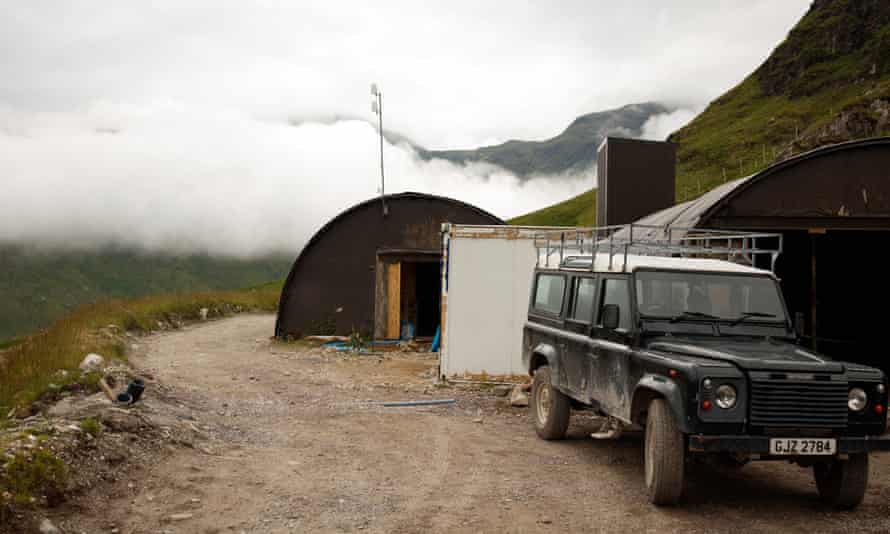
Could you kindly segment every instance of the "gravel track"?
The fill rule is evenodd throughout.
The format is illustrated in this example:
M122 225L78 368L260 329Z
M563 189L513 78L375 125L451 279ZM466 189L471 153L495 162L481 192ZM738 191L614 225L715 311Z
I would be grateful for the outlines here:
M159 451L154 465L133 474L131 486L101 500L85 498L63 522L85 532L153 533L288 532L729 532L890 532L890 463L886 457L873 458L870 489L863 506L853 512L836 512L821 508L810 471L778 462L753 464L737 472L719 472L706 466L691 466L687 496L679 508L657 508L648 504L644 491L640 435L631 433L616 441L594 441L586 436L597 427L590 418L574 415L567 440L547 443L536 437L525 409L512 408L485 389L435 387L428 377L437 360L427 354L388 353L385 357L339 355L304 345L272 343L273 315L245 315L149 337L132 358L133 364L154 374L204 437L191 448L169 448ZM383 409L375 401L456 397L456 406Z

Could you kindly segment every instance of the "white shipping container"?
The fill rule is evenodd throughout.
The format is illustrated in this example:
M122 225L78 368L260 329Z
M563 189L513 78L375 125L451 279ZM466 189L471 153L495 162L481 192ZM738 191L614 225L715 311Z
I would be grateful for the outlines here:
M530 289L537 256L533 241L535 232L555 229L550 227L493 226L461 225L445 223L443 227L443 267L442 271L440 376L447 377L459 376L477 378L484 374L494 379L528 374L522 365L522 330L527 317Z

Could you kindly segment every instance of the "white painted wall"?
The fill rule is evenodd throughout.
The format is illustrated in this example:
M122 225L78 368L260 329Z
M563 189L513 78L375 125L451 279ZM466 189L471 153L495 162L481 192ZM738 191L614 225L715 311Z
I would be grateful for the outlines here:
M476 237L461 236L459 231L445 235L449 242L447 266L447 289L443 286L446 304L441 354L441 373L446 376L486 373L490 375L523 375L527 373L522 364L522 331L527 315L530 286L536 261L536 251L530 236Z

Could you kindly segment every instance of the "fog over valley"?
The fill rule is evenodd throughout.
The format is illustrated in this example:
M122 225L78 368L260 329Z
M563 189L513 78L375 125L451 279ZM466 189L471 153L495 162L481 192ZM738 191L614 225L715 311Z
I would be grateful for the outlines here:
M379 143L370 106L369 83L378 82L384 94L386 193L413 191L454 197L507 219L577 195L596 185L593 169L518 177L503 168L475 161L465 165L419 157L412 146L431 150L468 149L515 140L543 140L557 135L580 115L640 102L661 102L671 111L647 119L638 136L663 140L765 58L810 2L729 1L712 10L709 3L690 0L667 5L657 2L575 2L506 6L471 2L421 6L411 2L375 4L332 2L251 5L223 2L127 4L100 1L87 7L39 1L6 5L0 29L0 241L81 250L112 244L155 251L196 252L251 257L272 252L293 253L327 220L349 206L379 194ZM646 21L640 32L627 34L627 20Z

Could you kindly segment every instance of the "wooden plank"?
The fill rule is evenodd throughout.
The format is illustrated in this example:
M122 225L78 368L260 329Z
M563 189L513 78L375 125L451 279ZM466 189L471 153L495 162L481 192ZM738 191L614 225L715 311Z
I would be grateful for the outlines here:
M401 264L398 262L388 264L387 279L387 320L386 337L389 339L398 339L400 336L400 321L401 317L400 313L401 305Z

